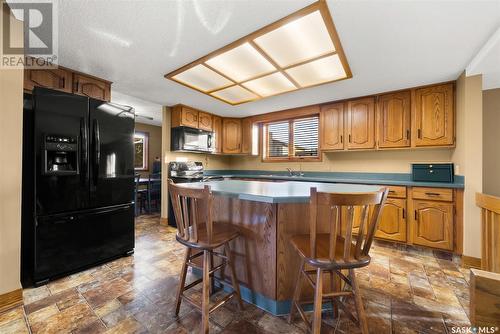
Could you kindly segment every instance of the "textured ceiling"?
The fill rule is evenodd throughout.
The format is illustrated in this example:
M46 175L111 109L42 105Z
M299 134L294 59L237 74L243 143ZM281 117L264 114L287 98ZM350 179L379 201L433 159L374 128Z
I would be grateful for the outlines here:
M114 81L113 90L161 105L186 104L221 115L240 117L310 104L430 83L456 79L500 24L500 0L482 1L327 1L353 74L352 79L290 93L234 107L165 79L163 75L301 8L312 2L308 0L206 0L128 1L108 0L104 1L66 0L59 2L59 64Z
M488 40L471 62L466 70L467 75L471 75L482 74L483 86L483 90L500 88L500 26L493 35Z

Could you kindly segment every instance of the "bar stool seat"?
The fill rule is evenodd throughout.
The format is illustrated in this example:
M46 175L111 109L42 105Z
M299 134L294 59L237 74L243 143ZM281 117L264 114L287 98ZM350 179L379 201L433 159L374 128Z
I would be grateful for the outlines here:
M207 232L206 224L199 224L198 229L198 242L193 242L187 241L178 235L176 235L176 240L182 244L190 248L198 249L203 250L211 250L222 246L226 243L232 240L238 236L238 230L232 225L225 223L213 223L212 236L210 240L209 240Z
M305 262L315 267L319 267L327 269L336 269L340 268L345 269L362 267L368 265L370 261L370 256L360 256L357 260L354 256L355 252L355 245L351 243L351 250L349 253L353 255L344 260L344 256L345 238L341 236L337 236L337 240L335 252L333 260L329 260L329 247L331 242L329 233L318 233L316 236L316 241L317 253L316 258L312 256L311 251L310 234L294 235L290 241L301 257L304 258Z

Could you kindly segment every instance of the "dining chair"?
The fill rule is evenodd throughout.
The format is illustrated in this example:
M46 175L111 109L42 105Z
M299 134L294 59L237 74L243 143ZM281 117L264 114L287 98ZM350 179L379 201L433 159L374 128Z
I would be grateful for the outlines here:
M316 188L310 188L310 233L292 236L290 241L300 257L300 266L288 321L293 321L295 307L313 334L320 333L321 327L321 315L324 298L331 303L334 310L334 316L339 316L338 309L341 308L344 312L355 324L359 326L363 334L368 334L368 326L366 320L360 292L355 273L355 269L367 266L371 260L369 253L377 226L380 219L381 210L387 197L388 189L384 188L376 192L347 194L318 192ZM309 302L300 302L302 283L304 279L314 288L313 312L312 321L308 320L304 310L301 305ZM353 297L357 318L353 315L345 305L344 300L349 297ZM330 292L324 293L324 273L330 274ZM344 288L340 290L340 283L344 281ZM314 269L306 271L306 265ZM330 231L324 234L320 231ZM352 228L359 225L356 230Z
M141 189L140 186L140 180L141 176L140 174L136 174L134 175L135 187L135 192L134 196L135 200L135 215L137 216L141 213L143 208L145 209L145 203L147 199L147 195L148 189Z
M239 308L243 309L242 301L234 267L234 262L229 243L238 236L238 230L232 225L228 223L214 222L212 209L213 197L209 185L200 190L175 185L169 178L168 189L170 195L177 226L176 240L187 247L181 272L180 282L177 294L175 315L178 315L182 299L186 301L200 311L202 315L201 333L209 333L209 314L221 306L236 295ZM233 291L210 307L210 295L214 280L231 288ZM187 290L192 288L202 282L201 304L191 297L183 293ZM189 284L185 285L188 266L197 269L202 273L202 277ZM231 285L224 280L224 269L227 265L230 270ZM198 257L202 257L202 266L192 261ZM221 259L221 263L214 267L214 256ZM214 274L221 269L221 279ZM222 252L218 249L222 248Z
M161 173L157 173L153 174L149 174L148 181L148 186L147 190L148 190L147 196L148 206L148 213L152 214L151 213L151 209L153 201L154 202L154 206L156 211L158 211L160 207L161 201Z

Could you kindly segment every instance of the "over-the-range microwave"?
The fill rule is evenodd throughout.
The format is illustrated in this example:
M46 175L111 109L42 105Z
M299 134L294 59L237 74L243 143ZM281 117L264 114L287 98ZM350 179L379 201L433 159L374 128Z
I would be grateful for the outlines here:
M213 153L215 149L213 144L215 141L215 135L213 132L181 126L182 127L176 127L171 129L171 151L183 151L196 152Z

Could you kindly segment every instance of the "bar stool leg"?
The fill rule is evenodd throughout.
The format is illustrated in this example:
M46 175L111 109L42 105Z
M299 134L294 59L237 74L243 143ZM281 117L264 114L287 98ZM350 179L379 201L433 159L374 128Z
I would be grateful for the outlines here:
M298 303L300 298L302 283L302 272L304 264L304 259L301 257L298 273L296 281L296 284L292 301L290 311L288 318L288 322L290 325L293 319L295 308L298 307Z
M204 249L203 262L203 279L202 283L203 287L202 292L202 303L201 312L202 314L201 333L209 334L209 310L210 284L209 275L210 267L209 269L210 255L210 251Z
M180 280L176 300L176 306L175 315L177 316L179 313L182 297L181 297L184 290L185 283L187 274L187 265L191 253L191 249L187 247L186 251L183 264L182 267Z
M215 280L213 275L215 275L215 273L214 272L211 276L210 274L210 295L211 295L215 293ZM210 250L210 257L209 270L212 270L214 267L214 257L212 252Z
M231 273L231 281L233 288L234 289L236 293L236 297L238 301L238 305L240 310L243 310L243 303L241 297L240 290L235 271L233 258L229 244L229 242L227 242L224 247L224 251L227 258L228 265L230 269Z
M312 326L312 334L319 334L321 329L321 323L322 301L323 279L323 270L320 268L318 268L316 274L317 275L316 280L314 303L313 317Z
M360 329L363 334L368 334L368 328L364 311L362 299L360 292L360 290L356 280L355 273L353 269L349 269L349 277L350 275L352 289L354 293L354 298L356 309L358 316L358 320Z
M340 285L339 279L336 274L335 276L335 271L331 269L330 274L330 282L331 292L336 292L340 291L339 285ZM338 318L338 306L335 301L335 297L332 297L331 299L333 314L334 318Z

